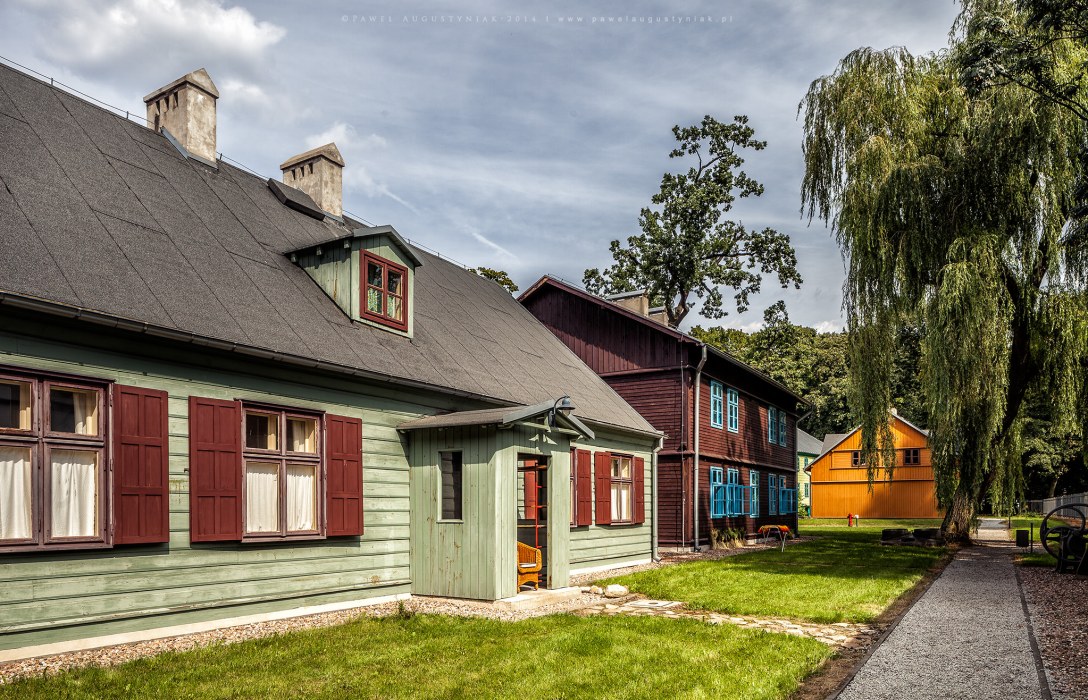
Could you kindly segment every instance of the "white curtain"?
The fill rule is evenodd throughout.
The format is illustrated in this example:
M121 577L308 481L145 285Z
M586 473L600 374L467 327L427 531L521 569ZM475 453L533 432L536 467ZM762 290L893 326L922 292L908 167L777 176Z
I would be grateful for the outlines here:
M304 453L316 453L316 422L311 420L303 419L287 419L289 446L290 451Z
M97 425L97 394L93 392L73 392L73 404L75 423L75 433L83 435L94 435L98 434Z
M29 539L32 535L32 525L31 518L32 508L31 465L29 449L6 446L0 446L0 539Z
M53 449L51 453L51 537L90 537L98 534L98 464L97 452Z
M632 487L630 483L612 483L611 495L612 517L616 520L629 520L631 517L631 489Z
M294 531L317 530L316 498L317 482L315 465L295 464L288 464L287 469L287 488L286 501L287 531Z
M276 532L279 528L279 464L247 463L246 468L246 531L252 533Z

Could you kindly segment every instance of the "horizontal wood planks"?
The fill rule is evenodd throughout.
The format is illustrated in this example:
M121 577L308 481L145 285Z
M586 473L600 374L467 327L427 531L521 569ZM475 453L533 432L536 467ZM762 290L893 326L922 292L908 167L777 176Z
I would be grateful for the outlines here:
M201 365L199 356L190 364L175 363L0 333L0 364L111 379L125 385L162 390L168 393L169 505L169 544L121 545L109 550L3 555L0 576L0 649L156 626L167 617L214 619L217 609L280 609L298 606L300 601L351 600L406 591L410 576L408 464L396 424L433 410L425 402L410 404L377 386L371 389L362 384L335 389L308 383L219 370ZM224 400L250 400L362 418L363 424L365 531L364 536L274 544L209 543L192 545L189 540L189 397L193 395Z

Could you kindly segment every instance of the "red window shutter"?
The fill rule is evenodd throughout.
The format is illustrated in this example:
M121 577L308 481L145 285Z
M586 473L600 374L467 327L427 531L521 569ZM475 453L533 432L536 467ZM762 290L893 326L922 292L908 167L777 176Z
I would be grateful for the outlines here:
M190 542L235 541L242 539L242 494L241 411L239 403L191 396L189 404L190 458Z
M362 437L362 421L356 418L326 415L326 517L327 521L326 534L330 536L355 536L363 534Z
M114 529L114 544L160 543L169 541L168 418L168 392L150 389L117 385L114 389L113 523Z
M595 458L596 514L596 524L601 525L611 524L611 454L607 452L596 452Z
M578 449L576 453L576 507L575 522L576 526L590 526L593 520L592 473L592 460L590 451Z
M644 482L645 460L640 457L633 457L633 509L632 518L634 523L641 523L645 522L645 503Z

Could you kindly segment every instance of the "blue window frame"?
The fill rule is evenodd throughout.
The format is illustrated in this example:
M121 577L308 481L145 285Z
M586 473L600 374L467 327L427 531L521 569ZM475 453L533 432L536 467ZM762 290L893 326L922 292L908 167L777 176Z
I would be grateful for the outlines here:
M717 381L710 381L710 422L712 427L721 429L723 426L723 385Z
M777 409L774 407L768 407L768 441L773 444L777 442Z
M727 469L727 497L726 512L729 517L741 516L747 512L744 506L744 492L739 480L739 471L733 468Z
M785 485L787 484L786 477L780 477L779 492L779 513L784 515L796 513L796 488L789 488Z
M787 418L785 413L781 409L778 413L778 445L785 447L787 444Z
M710 491L710 518L719 518L726 517L726 505L727 497L723 469L720 467L712 467L709 469Z
M760 511L759 489L760 475L758 471L754 470L750 470L750 514L752 518L759 517Z
M727 427L729 431L735 433L739 431L739 396L737 390L729 387L726 392L727 414Z
M777 475L770 474L768 477L768 515L778 515L778 496Z

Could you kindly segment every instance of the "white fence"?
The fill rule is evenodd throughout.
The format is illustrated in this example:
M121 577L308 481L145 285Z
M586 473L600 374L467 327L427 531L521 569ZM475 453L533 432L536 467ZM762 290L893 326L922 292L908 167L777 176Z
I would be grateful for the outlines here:
M1088 503L1088 493L1079 493L1038 500L1030 500L1027 502L1029 510L1045 515L1054 509L1062 506L1081 503L1082 504Z

